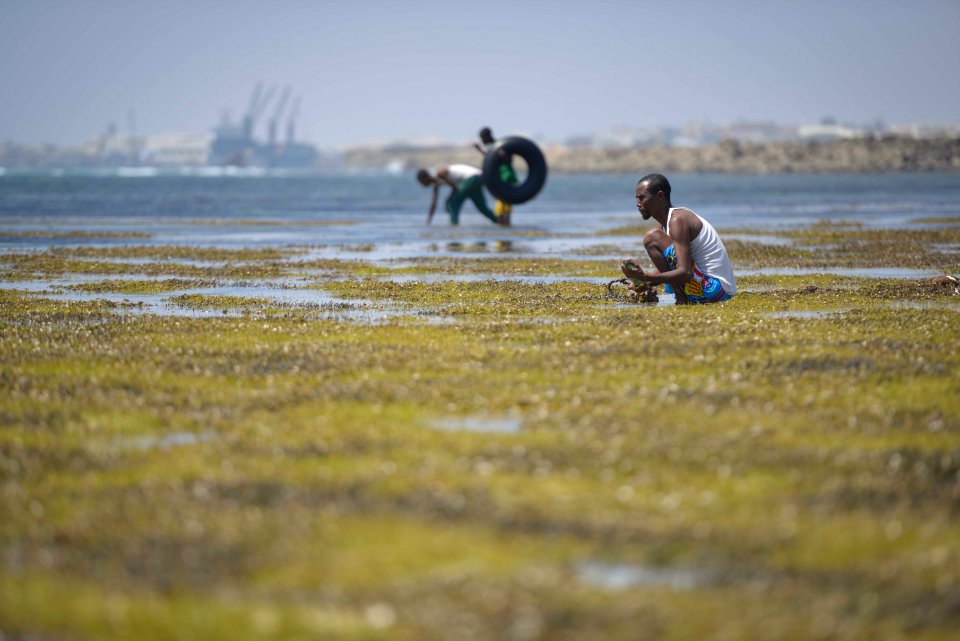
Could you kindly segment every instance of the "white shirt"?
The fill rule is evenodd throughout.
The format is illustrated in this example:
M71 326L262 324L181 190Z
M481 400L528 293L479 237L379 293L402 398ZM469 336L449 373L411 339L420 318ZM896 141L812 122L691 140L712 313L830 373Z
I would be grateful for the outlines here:
M723 244L714 227L707 221L688 208L702 223L702 229L690 244L691 257L697 268L705 275L719 280L723 287L724 291L733 296L737 290L736 280L731 262ZM676 208L669 208L665 231L669 236L669 226L672 213Z
M482 174L481 170L469 165L463 164L455 164L447 166L448 176L451 182L458 186L464 181L468 179ZM432 173L436 178L436 167Z

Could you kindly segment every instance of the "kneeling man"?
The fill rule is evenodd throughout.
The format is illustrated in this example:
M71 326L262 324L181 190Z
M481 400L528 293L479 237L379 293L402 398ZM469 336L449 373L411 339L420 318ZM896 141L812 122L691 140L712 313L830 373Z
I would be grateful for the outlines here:
M736 292L736 280L731 261L719 236L711 224L690 209L671 206L671 187L666 177L660 174L650 174L640 179L636 188L636 203L643 220L654 219L661 225L644 235L644 246L658 273L644 273L633 261L621 262L621 269L628 278L653 285L665 284L667 293L673 291L678 304L719 302L729 300Z

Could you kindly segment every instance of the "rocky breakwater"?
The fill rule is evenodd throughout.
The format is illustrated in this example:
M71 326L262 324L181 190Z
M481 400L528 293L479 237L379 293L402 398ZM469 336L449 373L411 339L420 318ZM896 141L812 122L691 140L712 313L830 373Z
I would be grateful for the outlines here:
M727 140L714 145L695 147L652 146L621 148L588 148L551 146L544 149L551 171L565 173L590 172L632 173L645 171L742 173L837 172L918 172L935 171L960 172L960 138L938 138L918 139L899 137L885 137L816 142L789 142L753 144ZM352 150L344 155L348 166L362 168L380 168L401 163L406 168L454 163L481 164L482 157L472 148L451 146L439 148L368 148Z

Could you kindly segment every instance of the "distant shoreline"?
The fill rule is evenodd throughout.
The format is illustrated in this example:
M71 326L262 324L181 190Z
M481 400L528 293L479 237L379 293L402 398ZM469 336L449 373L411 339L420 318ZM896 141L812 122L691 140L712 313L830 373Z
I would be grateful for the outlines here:
M617 173L630 174L654 172L675 173L766 174L809 173L905 173L931 172L960 173L960 136L917 138L902 136L869 137L824 141L750 143L727 140L703 146L668 146L600 147L543 145L550 172L558 174L587 173ZM458 163L481 166L484 158L471 145L432 146L396 145L359 146L325 157L325 164L298 169L300 173L348 171L387 171L393 173L406 173L421 167ZM89 155L78 155L67 150L40 151L0 144L0 175L8 174L8 170L47 170L51 171L120 169L127 175L144 175L182 170L204 174L237 174L270 172L268 167L226 167L190 164L184 165L118 164Z
M887 137L814 142L742 143L730 140L702 147L677 147L655 146L615 148L543 147L550 170L559 173L634 173L641 171L730 173L736 174L814 173L960 172L960 138L917 139L901 137ZM406 169L452 163L463 163L479 166L483 159L477 151L468 146L421 148L357 148L346 151L342 159L348 168L365 169L401 166Z

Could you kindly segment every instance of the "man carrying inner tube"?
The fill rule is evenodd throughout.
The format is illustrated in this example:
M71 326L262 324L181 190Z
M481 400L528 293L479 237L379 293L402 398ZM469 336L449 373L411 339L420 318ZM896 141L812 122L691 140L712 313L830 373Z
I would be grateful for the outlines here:
M499 153L503 162L499 166L499 171L500 179L503 183L510 184L515 184L519 182L511 163L511 160L502 149ZM484 156L496 146L496 141L489 127L483 127L479 133L479 137L482 144L474 143L474 148L478 150ZM510 217L512 209L512 205L501 200L497 199L495 204L494 211L498 218L499 223L506 226L510 224Z
M483 189L483 177L480 169L464 164L455 164L447 166L439 166L431 170L421 168L417 173L417 180L424 187L433 186L432 197L428 212L427 225L431 222L437 204L439 190L442 185L450 186L452 191L446 202L445 208L450 216L451 225L458 225L460 211L466 199L470 198L482 215L495 223L500 223L494 212L490 210L485 200Z

